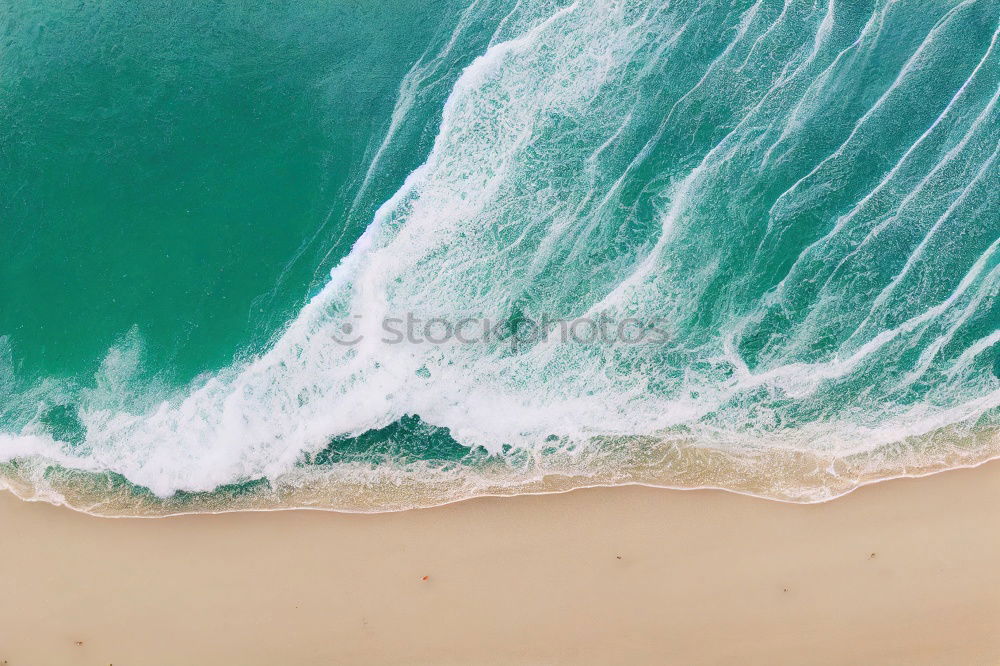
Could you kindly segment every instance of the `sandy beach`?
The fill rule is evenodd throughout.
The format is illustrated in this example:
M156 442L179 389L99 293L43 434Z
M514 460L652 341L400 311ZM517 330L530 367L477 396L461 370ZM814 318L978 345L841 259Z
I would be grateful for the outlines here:
M1000 659L1000 463L983 467L873 485L832 502L816 505L783 504L716 491L672 491L638 487L582 490L560 495L475 500L433 509L372 516L303 511L186 516L160 519L100 519L41 503L23 503L6 492L0 498L5 540L0 553L0 662L6 666L172 664L736 664L993 664Z

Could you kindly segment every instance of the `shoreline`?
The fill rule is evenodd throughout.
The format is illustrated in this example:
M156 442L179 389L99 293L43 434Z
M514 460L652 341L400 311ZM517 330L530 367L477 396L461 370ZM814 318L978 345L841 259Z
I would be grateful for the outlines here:
M530 491L510 494L491 494L473 495L445 501L440 503L399 508L364 510L354 510L323 506L287 506L252 508L245 507L211 510L196 510L154 514L106 514L91 512L67 502L43 497L27 497L20 494L10 485L0 481L0 494L6 493L25 503L41 503L99 519L158 519L205 515L216 516L220 515L307 511L351 515L377 515L432 510L463 503L481 500L499 500L523 497L544 497L598 489L603 490L619 488L641 488L673 492L706 491L726 493L761 501L804 506L823 504L835 501L868 487L901 480L915 480L956 471L975 469L1000 460L999 454L971 463L913 473L905 473L862 481L837 494L818 499L798 500L766 495L720 486L675 486L641 482L601 483L568 487L563 489Z
M717 490L675 491L634 486L584 489L558 494L473 499L418 511L366 514L292 510L175 516L160 520L101 520L59 507L0 494L0 512L9 540L0 553L0 579L7 603L0 605L0 663L21 664L331 663L428 664L734 663L769 664L838 664L874 659L887 664L990 663L1000 657L1000 514L1000 462L972 468L866 486L832 502L801 504L768 501Z
M43 502L91 516L110 518L147 518L283 511L311 511L371 515L438 508L479 499L556 495L578 490L637 487L674 491L716 491L774 502L800 505L823 504L846 496L866 487L903 479L917 479L963 469L973 469L1000 459L1000 430L986 429L953 439L949 447L940 447L931 458L921 456L921 445L902 455L890 451L891 463L880 450L868 451L863 457L826 457L805 452L776 450L744 458L718 449L667 444L647 461L611 459L591 467L559 465L534 469L520 477L507 475L505 469L460 464L439 469L414 465L373 467L368 464L342 463L333 468L301 467L273 480L226 484L209 491L178 491L172 496L160 497L116 474L63 468L46 459L23 459L18 466L0 465L0 492L6 491L27 502ZM919 443L925 446L940 445L935 432Z

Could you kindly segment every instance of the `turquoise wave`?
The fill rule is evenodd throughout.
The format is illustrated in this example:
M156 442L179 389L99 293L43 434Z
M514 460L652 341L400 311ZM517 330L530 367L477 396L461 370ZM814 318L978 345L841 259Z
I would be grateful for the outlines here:
M4 179L18 185L2 199L3 235L11 240L0 322L0 457L9 488L98 513L147 513L307 506L372 511L424 506L470 497L631 483L726 489L791 501L827 500L865 483L984 462L1000 449L1000 110L1000 5L995 1L752 2L476 0L433 8L183 7L135 16L121 4L66 10L34 1L7 19L1 109L7 119ZM610 323L618 337L539 335L551 323ZM449 335L460 323L501 325L470 342ZM422 339L387 335L387 322L421 321ZM623 322L657 341L623 338Z

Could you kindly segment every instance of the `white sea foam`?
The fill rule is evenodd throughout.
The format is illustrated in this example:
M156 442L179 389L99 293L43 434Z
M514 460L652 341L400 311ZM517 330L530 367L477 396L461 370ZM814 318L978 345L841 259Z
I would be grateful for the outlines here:
M684 439L743 456L785 451L815 454L830 462L875 451L905 453L907 439L930 436L943 428L996 427L1000 380L984 360L997 341L994 327L957 345L958 334L987 327L1000 290L996 229L997 32L973 55L952 63L963 18L983 8L970 0L940 15L905 51L893 75L873 99L859 92L847 110L823 107L838 94L855 94L852 59L874 57L895 11L891 2L877 3L870 17L803 3L756 3L738 17L705 6L602 0L522 3L503 10L487 2L472 4L440 54L423 58L403 81L396 113L357 194L359 198L424 86L435 85L471 22L498 21L488 48L464 69L446 98L436 139L426 160L384 205L321 290L266 353L172 393L141 379L141 349L134 339L110 351L94 386L77 394L82 442L55 440L40 418L29 418L21 431L0 434L0 454L5 460L34 458L76 470L114 472L162 497L253 479L292 479L305 455L324 449L333 437L362 434L412 414L448 430L459 443L510 458L527 450L541 469L627 482L629 473L595 472L592 465L628 459L592 453L610 438L642 443L682 431ZM638 317L671 323L672 347L539 343L531 346L382 344L379 325L391 316L504 318L521 309L531 315ZM988 227L961 248L971 259L929 254L933 238L959 233L973 219ZM943 64L961 70L948 94L915 101ZM892 132L891 155L862 158L880 142L880 132ZM55 389L50 385L20 391L10 404L24 404ZM554 468L537 462L546 448L566 454ZM362 341L350 346L337 341L347 322ZM0 346L0 397L11 383ZM922 119L911 128L892 119L909 113ZM711 54L682 62L699 44ZM464 488L466 494L495 488L485 483ZM892 253L881 271L870 263ZM827 151L807 158L809 146Z

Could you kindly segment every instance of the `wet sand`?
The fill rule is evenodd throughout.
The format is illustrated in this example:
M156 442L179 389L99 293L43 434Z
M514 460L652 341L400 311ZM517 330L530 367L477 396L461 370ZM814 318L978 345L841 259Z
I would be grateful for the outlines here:
M474 500L443 507L392 514L356 515L306 511L187 516L158 519L101 519L0 493L0 665L81 664L113 665L436 664L1000 664L1000 462L978 468L876 484L824 505L783 504L716 491L676 491L642 488L588 489L560 495Z

